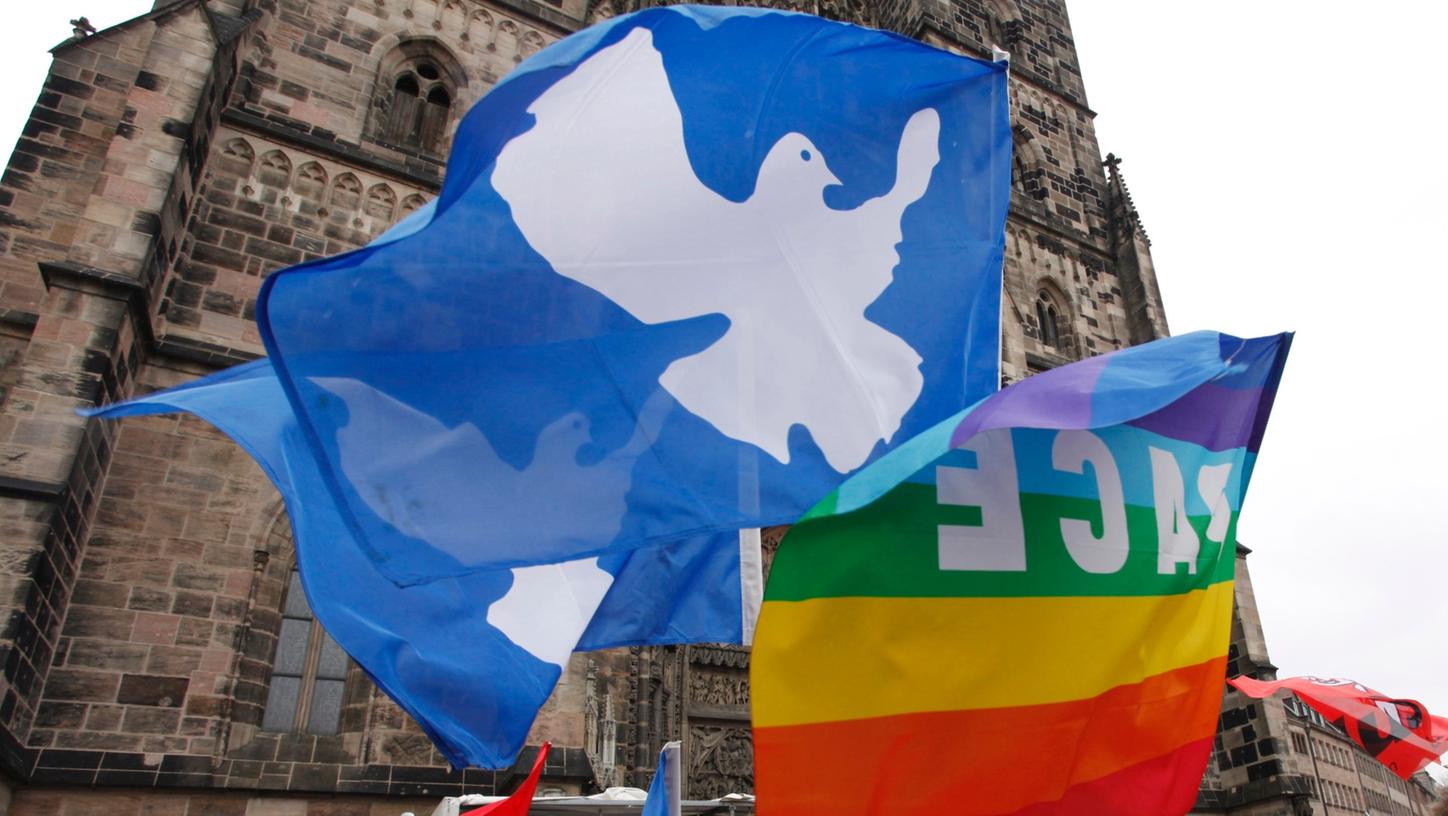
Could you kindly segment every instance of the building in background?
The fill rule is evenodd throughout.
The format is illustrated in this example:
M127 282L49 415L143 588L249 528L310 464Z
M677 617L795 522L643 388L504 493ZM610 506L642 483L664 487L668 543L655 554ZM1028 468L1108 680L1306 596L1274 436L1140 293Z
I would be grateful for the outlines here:
M462 113L523 58L591 21L653 3L611 0L163 0L140 18L63 43L0 184L0 599L6 609L0 644L0 796L16 814L356 816L430 810L438 796L510 791L532 759L512 771L449 770L419 729L356 668L316 624L296 584L291 535L279 498L256 466L220 433L192 417L145 417L114 424L78 420L72 409L186 381L263 353L252 317L261 277L282 266L359 247L438 192L450 135ZM1013 53L1014 196L1006 235L1003 379L1012 381L1068 361L1161 337L1168 331L1146 236L1113 157L1102 160L1062 0L781 0L770 4L891 29L958 52L988 57L993 45ZM626 649L576 656L533 730L554 743L543 787L573 793L616 784L645 785L661 743L683 739L690 798L751 789L747 649L718 646ZM1331 728L1307 725L1277 701L1249 702L1226 695L1217 753L1203 786L1202 813L1305 813L1346 777L1293 751L1294 734L1331 742ZM1233 669L1271 674L1245 563L1240 561ZM1356 786L1365 807L1398 800L1414 792L1373 778Z
M1374 816L1429 816L1438 791L1425 771L1404 782L1297 697L1254 699L1227 685L1213 753L1193 814L1224 816L1328 816L1332 814L1370 814ZM1276 679L1276 667L1270 662L1245 557L1251 550L1239 544L1234 615L1227 671L1229 676L1245 675L1261 679Z

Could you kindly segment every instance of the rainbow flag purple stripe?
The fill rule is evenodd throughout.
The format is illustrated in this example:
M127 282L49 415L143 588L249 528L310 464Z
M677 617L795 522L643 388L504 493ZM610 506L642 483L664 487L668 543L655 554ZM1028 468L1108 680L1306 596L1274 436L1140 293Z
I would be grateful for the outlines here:
M1168 813L1189 809L1208 755L1224 677L1233 594L1236 525L1291 337L1246 339L1196 332L1048 371L1003 391L908 443L848 481L793 528L775 556L751 660L757 791L762 814L847 814ZM837 796L839 777L852 779L848 796Z

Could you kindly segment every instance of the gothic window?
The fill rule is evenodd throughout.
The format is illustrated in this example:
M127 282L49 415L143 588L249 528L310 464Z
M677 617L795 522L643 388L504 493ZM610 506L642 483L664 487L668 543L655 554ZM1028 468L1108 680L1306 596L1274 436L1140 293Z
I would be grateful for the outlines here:
M1039 328L1039 339L1043 345L1053 349L1062 349L1062 320L1064 312L1055 299L1048 290L1043 289L1039 292L1035 306L1037 320Z
M338 733L348 661L346 654L314 618L302 588L298 571L293 567L282 610L282 620L261 728L268 731L290 731L329 735Z
M391 144L432 153L442 152L455 94L451 78L446 76L438 61L424 55L403 62L392 73L390 80L391 97L388 102L382 128L379 134L382 140Z

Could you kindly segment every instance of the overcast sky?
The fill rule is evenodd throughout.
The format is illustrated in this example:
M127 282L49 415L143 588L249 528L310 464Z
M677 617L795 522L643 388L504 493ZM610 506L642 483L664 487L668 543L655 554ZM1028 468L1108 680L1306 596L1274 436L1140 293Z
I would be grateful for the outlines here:
M1102 151L1116 153L1147 229L1173 332L1210 328L1247 336L1294 329L1298 334L1239 528L1240 539L1254 551L1249 561L1271 655L1282 673L1350 676L1390 694L1417 697L1439 713L1448 713L1448 451L1442 380L1448 360L1448 270L1439 241L1448 233L1448 124L1439 38L1448 27L1448 3L1225 0L1207 5L1143 0L1068 0L1074 31ZM66 19L84 13L100 28L149 9L151 0L64 0L6 8L0 32L0 143L12 144L39 90L48 62L45 50L70 34Z
M1252 335L1293 329L1297 335L1240 523L1270 653L1282 676L1308 674L1352 677L1389 694L1419 698L1433 710L1448 715L1448 477L1448 410L1443 399L1448 341L1448 265L1437 242L1448 230L1448 115L1443 104L1445 71L1437 38L1448 28L1448 4L1435 1L1378 3L1229 1L1205 5L1143 0L1069 0L1074 35L1102 150L1117 153L1148 235L1173 332L1207 328Z

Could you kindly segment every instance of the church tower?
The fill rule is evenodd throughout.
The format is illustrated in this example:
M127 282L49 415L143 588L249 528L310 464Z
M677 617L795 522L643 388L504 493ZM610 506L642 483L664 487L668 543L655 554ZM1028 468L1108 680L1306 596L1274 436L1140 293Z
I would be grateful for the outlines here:
M647 0L157 0L152 11L101 32L78 34L55 48L50 73L0 182L0 598L0 800L17 814L154 813L340 816L431 811L439 796L510 791L532 760L531 748L512 771L449 770L418 727L334 647L299 593L290 530L278 497L258 468L220 433L191 417L143 417L116 423L82 421L73 410L188 380L263 354L253 317L261 279L276 268L360 247L438 192L451 135L462 113L525 57L593 21L653 4ZM1003 380L1013 381L1066 362L1164 336L1168 332L1147 238L1114 158L1101 157L1063 0L775 0L765 4L878 26L974 57L1010 51L1015 164L1005 258ZM570 792L646 782L662 741L684 739L691 798L752 788L747 649L701 645L577 654L529 740L554 742L542 788ZM1264 702L1225 732L1203 802L1213 813L1276 796L1298 766L1277 764L1287 724L1280 703ZM1242 670L1271 671L1253 612L1240 619ZM1246 580L1238 586L1240 606L1255 609Z

